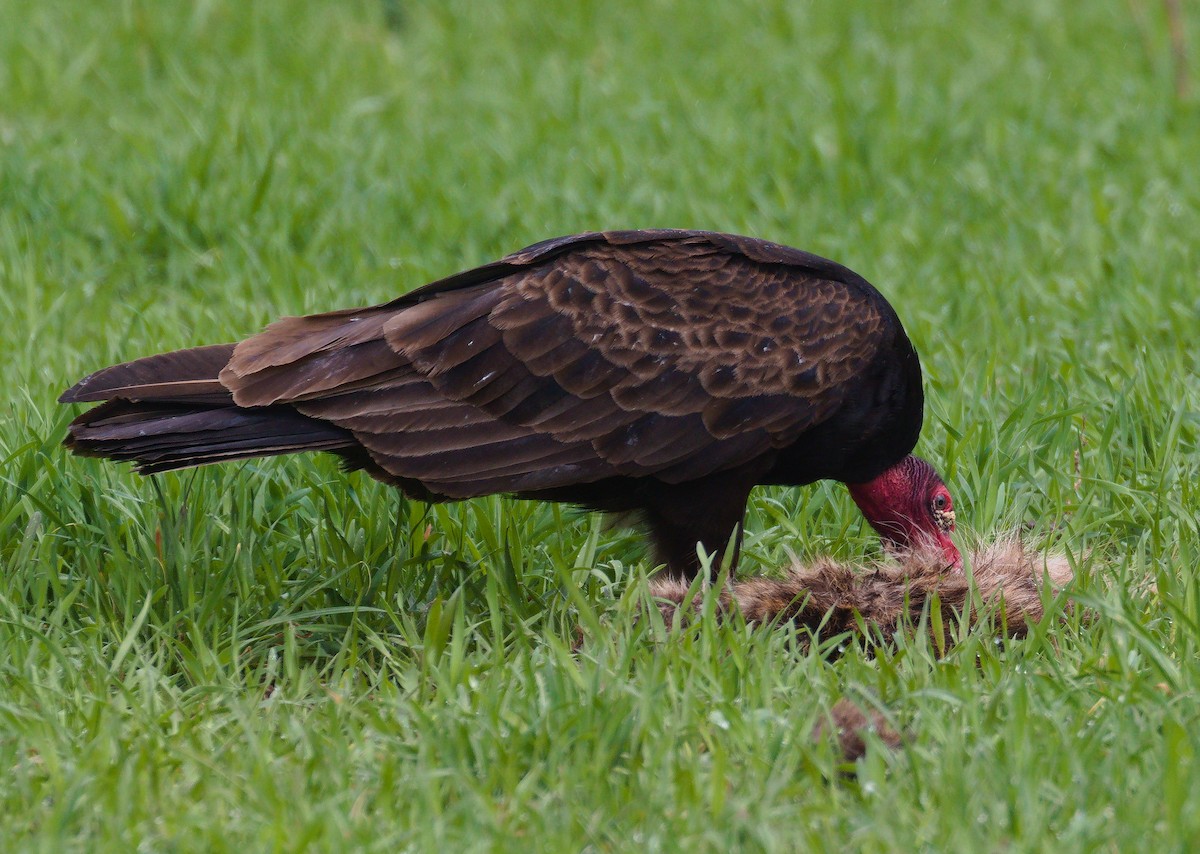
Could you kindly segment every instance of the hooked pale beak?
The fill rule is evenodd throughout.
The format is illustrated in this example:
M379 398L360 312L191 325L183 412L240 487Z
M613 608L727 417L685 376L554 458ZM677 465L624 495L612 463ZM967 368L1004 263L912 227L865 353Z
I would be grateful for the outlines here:
M938 532L936 539L938 545L951 568L961 571L963 567L963 563L961 555L958 549L952 541L948 533Z

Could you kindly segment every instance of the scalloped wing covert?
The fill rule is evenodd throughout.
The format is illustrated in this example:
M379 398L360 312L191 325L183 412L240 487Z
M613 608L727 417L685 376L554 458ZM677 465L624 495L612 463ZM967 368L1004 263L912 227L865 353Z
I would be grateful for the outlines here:
M437 282L383 306L282 320L237 346L220 379L242 407L288 402L303 414L349 429L379 466L395 478L417 480L434 493L455 499L494 492L531 492L626 475L682 483L746 463L789 444L835 412L899 326L880 294L848 270L823 259L763 241L697 232L659 231L577 235L539 244L480 268Z

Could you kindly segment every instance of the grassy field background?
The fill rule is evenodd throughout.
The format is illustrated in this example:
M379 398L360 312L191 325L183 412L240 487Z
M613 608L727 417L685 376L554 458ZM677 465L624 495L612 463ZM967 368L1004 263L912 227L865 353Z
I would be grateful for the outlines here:
M988 4L582 2L111 2L0 0L0 562L0 836L5 850L219 851L230 850L1193 850L1200 839L1200 380L1200 106L1175 96L1166 21L1149 0ZM851 265L893 299L926 366L928 410L920 448L948 478L963 527L984 535L1027 525L1032 542L1082 555L1072 613L1009 645L975 632L946 657L918 639L870 656L852 644L838 661L799 651L787 634L704 623L668 638L635 619L649 566L638 538L566 509L495 499L426 509L320 457L255 462L142 480L124 467L70 457L58 446L72 412L54 402L60 390L96 367L170 348L239 339L278 316L372 303L548 236L592 228L711 227L794 244ZM743 569L767 573L797 554L870 555L875 541L839 485L755 492ZM843 695L880 708L914 736L904 751L871 750L854 777L841 777L831 744L810 740L812 724ZM569 652L577 624L593 627L582 655Z

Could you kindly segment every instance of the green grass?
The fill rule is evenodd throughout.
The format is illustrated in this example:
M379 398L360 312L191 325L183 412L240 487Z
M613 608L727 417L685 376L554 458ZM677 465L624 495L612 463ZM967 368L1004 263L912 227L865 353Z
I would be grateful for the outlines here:
M1003 4L750 3L184 2L0 0L0 363L0 835L5 850L79 851L368 850L1193 850L1200 840L1200 249L1200 108L1174 99L1166 27L1157 4L1039 2ZM869 656L852 644L837 661L801 651L787 635L704 621L676 634L636 620L649 566L637 538L565 509L494 498L426 509L322 458L254 462L147 480L107 463L70 457L58 446L71 413L54 398L85 372L129 357L246 336L277 316L371 303L545 237L595 227L695 226L753 234L829 255L864 274L894 301L924 360L929 405L920 449L946 474L965 525L981 534L1029 524L1034 542L1083 554L1074 614L1010 645L976 632L946 657L918 640ZM839 485L755 492L744 569L769 572L795 554L873 552L873 538ZM842 695L880 706L914 738L903 752L871 751L854 777L842 776L831 745L808 738L814 722ZM576 625L589 627L583 653L570 653Z

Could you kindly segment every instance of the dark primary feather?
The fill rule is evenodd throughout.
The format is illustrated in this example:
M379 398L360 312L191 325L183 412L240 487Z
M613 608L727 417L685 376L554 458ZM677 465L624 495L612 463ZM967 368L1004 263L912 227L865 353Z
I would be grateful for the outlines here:
M664 560L683 574L695 572L697 541L711 551L724 548L739 521L754 483L805 483L822 478L868 480L912 449L919 431L922 405L919 363L892 309L874 288L848 269L816 256L760 240L705 232L663 230L582 234L539 243L497 261L428 285L384 305L283 319L242 343L158 355L97 372L63 394L63 401L111 401L75 421L67 444L80 453L136 460L144 472L260 454L327 449L422 498L456 499L501 492L645 514Z
M231 393L217 380L217 374L231 358L235 344L225 344L201 347L148 357L101 370L86 377L62 394L58 400L64 403L105 401L120 397L159 398L183 402L195 400L232 403Z

